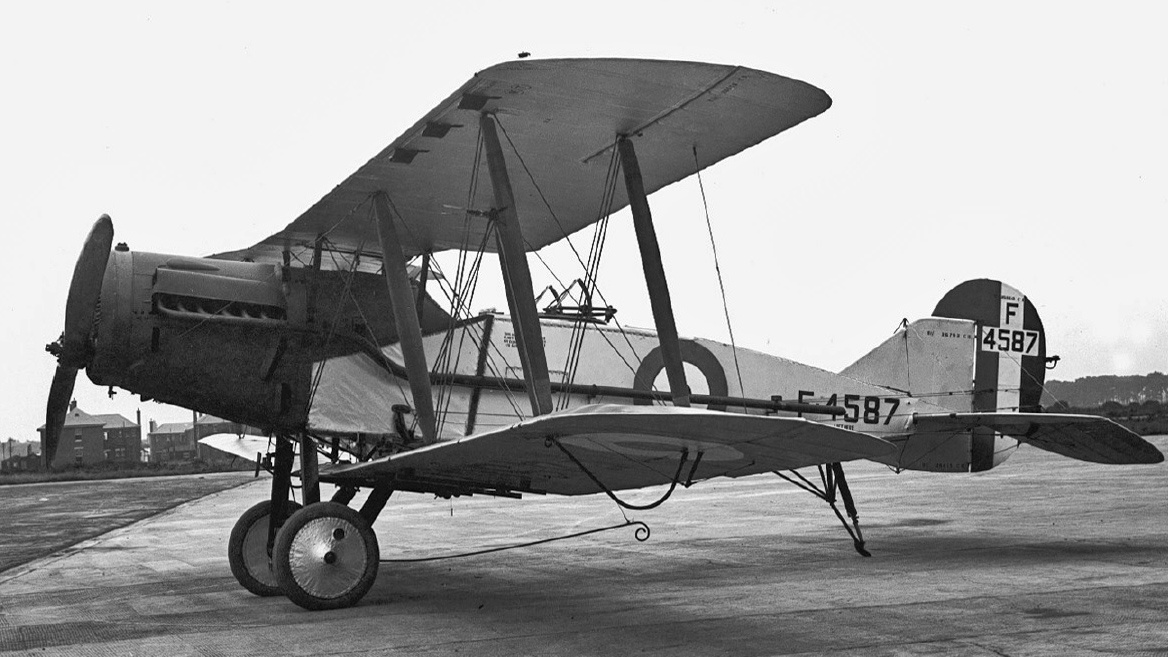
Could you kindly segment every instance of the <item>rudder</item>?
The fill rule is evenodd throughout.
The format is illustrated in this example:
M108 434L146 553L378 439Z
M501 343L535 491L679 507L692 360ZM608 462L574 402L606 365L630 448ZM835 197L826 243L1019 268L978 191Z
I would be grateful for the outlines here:
M1045 372L1046 346L1041 320L1033 304L1015 288L995 280L980 279L963 282L944 295L929 318L906 324L902 330L841 373L845 375L901 390L907 395L945 410L960 413L990 412L995 413L1039 412ZM985 471L1004 461L1017 443L990 428L978 427L960 437L952 434L935 438L944 442L949 455L943 459L927 437L919 434L910 442L919 446L922 461L912 456L900 466L939 470L952 468Z
M973 411L1002 411L1039 412L1045 374L1046 346L1042 322L1032 302L1016 289L1001 282L987 279L965 281L948 292L933 310L933 316L973 320L977 326L977 347L975 367Z

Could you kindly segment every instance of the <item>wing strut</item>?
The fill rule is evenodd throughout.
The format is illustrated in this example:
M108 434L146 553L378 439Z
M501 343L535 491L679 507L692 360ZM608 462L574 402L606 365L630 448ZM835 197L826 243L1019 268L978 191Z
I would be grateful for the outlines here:
M533 414L537 416L553 411L550 380L531 277L526 256L526 250L504 157L496 130L494 117L486 112L479 117L494 194L496 207L493 218L497 227L496 238L508 303L516 331L515 335Z
M639 165L632 142L625 135L618 138L618 148L625 179L630 208L632 213L652 310L660 342L661 351L674 406L689 406L690 396L681 356L678 336L667 283L662 264L660 250L655 231Z
M378 232L383 258L383 269L405 364L416 417L425 445L438 440L428 366L423 348L420 324L399 237L393 221L387 197L383 191L374 195L374 207Z

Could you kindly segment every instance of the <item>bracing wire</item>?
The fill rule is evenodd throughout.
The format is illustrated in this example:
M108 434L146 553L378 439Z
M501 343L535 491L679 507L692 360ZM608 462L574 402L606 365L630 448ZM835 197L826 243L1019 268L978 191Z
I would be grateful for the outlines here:
M352 288L360 262L359 257L355 257L349 265L344 281L344 285L339 298L351 298L357 311L361 315L366 327L371 326L364 316L363 310L352 293ZM334 337L339 327L338 319L345 304L339 302L334 309L333 317L329 323L329 329L324 341L327 345ZM315 397L321 383L325 367L323 365L317 368L310 387L309 404ZM395 376L393 381L397 382L400 391L400 383ZM368 210L372 213L372 205ZM334 267L338 264L334 259ZM364 243L359 246L363 249ZM335 258L334 254L329 256Z
M692 150L694 158L695 168L701 194L710 241L726 322L731 343L736 373L739 386L740 395L745 398L747 393L744 387L733 328L728 307L727 299L712 227L708 204L700 169L696 145L692 145Z
M625 522L620 524L576 532L564 535L522 543L455 554L416 558L401 558L379 559L383 563L412 563L445 560L478 556L503 551L530 547L562 540L581 537L602 532L629 527L636 527L634 534L635 539L639 542L643 542L649 538L651 532L649 526L642 521L633 521L626 518Z
M352 287L360 262L360 257L355 257L352 262L346 278L341 298L347 297L352 299L354 308L362 320L371 343L378 345L377 340L372 331L373 324L366 315L358 300L352 293ZM331 340L339 325L338 319L343 308L344 303L338 303L335 309L326 341ZM398 389L399 394L406 400L410 397L402 385L400 378L391 374L390 378ZM319 367L311 391L310 399L314 397L321 381L324 367ZM379 346L376 351L380 356L387 371L393 372L389 365L389 358ZM370 205L370 219L373 220L373 209Z
M600 263L605 243L612 199L615 193L617 164L616 150L614 148L606 178L605 190L594 231L584 282L580 304L591 305L591 299L596 290ZM570 405L571 395L566 386L575 380L583 348L584 339L588 321L583 315L576 318L573 324L564 370L563 381L565 388L560 395L559 408L564 409Z
M898 329L904 329L905 364L906 378L905 388L910 392L912 388L911 381L911 356L909 340L909 333L910 325L907 317L902 319Z
M586 272L588 268L563 224L558 217L534 176L497 115L494 120L513 151L528 178L532 183L535 189L556 225L560 229L560 233L581 266ZM615 323L631 352L640 361L641 359L619 320L613 319ZM594 290L604 304L609 304L603 293L598 287ZM630 366L631 371L635 373L636 369ZM556 277L562 288L562 282ZM528 244L528 249L532 245Z
M459 271L456 276L456 281L462 281L462 288L455 287L449 294L455 312L451 316L451 322L442 346L444 356L444 371L449 373L448 383L452 381L460 361L455 359L452 367L450 362L452 352L456 352L460 360L468 331L465 327L460 333L457 350L453 349L453 335L461 320L469 318L468 304L477 287L485 245L489 239L493 229L493 223L484 233L482 243L476 253L476 257L468 263L461 255L465 255L466 249L460 255ZM453 399L453 393L442 396L442 423L444 423ZM435 268L441 274L440 267Z
M505 356L493 341L488 341L480 328L476 341L481 349L487 349L485 365L496 378L503 382L503 389L504 395L514 412L514 416L521 419L525 417L515 398L515 392L506 383L506 367L510 367ZM437 270L439 274L439 287L453 306L457 304L455 300L458 296L458 292L450 287L446 277L439 266ZM500 369L495 360L496 355L504 363L505 367ZM466 326L471 330L477 330L468 325ZM477 285L477 272L474 281Z
M480 129L476 143L476 148L468 182L464 216L462 247L459 251L456 277L448 293L443 283L439 284L450 300L451 308L447 329L441 345L436 363L438 371L449 374L440 388L438 403L440 414L438 423L440 435L448 417L453 397L453 391L449 385L459 365L466 332L462 330L456 356L453 347L454 334L461 320L469 316L469 304L477 286L479 267L493 224L487 223L473 263L468 263L474 215L471 210L474 198L477 192L483 149L483 141ZM437 262L431 259L442 280L446 278Z
M629 361L622 352L606 334L609 332L599 327L594 327L597 333L602 337L612 350L630 371L635 374L637 370ZM640 358L632 344L628 334L620 324L616 321L619 334L623 337L633 355L640 361ZM549 273L562 287L563 283L539 253L535 250L534 254L540 262ZM653 402L659 404L665 403L660 401Z

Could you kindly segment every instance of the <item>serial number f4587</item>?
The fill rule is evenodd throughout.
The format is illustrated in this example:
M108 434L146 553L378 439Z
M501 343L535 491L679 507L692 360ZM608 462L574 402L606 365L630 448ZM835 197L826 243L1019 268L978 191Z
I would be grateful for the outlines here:
M871 395L864 396L855 394L842 394L842 404L839 404L840 395L833 394L822 403L828 406L842 405L847 410L841 421L850 424L860 423L869 424L889 424L901 403L900 399L893 397L883 398ZM800 403L814 401L815 392L811 391L806 391L800 390L798 396Z
M992 351L1002 353L1011 353L1026 356L1037 356L1039 351L1040 334L1038 331L982 326L979 343L981 351Z

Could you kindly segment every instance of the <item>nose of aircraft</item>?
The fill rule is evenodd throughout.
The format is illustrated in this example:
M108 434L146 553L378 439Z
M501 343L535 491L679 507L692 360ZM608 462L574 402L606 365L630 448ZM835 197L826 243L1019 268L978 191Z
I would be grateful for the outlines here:
M94 224L84 243L74 270L66 303L64 332L57 341L47 346L46 350L58 358L58 364L48 394L44 440L44 457L47 468L51 466L56 453L78 371L89 364L93 356L93 332L104 274L110 254L113 237L112 221L108 215L102 215Z

